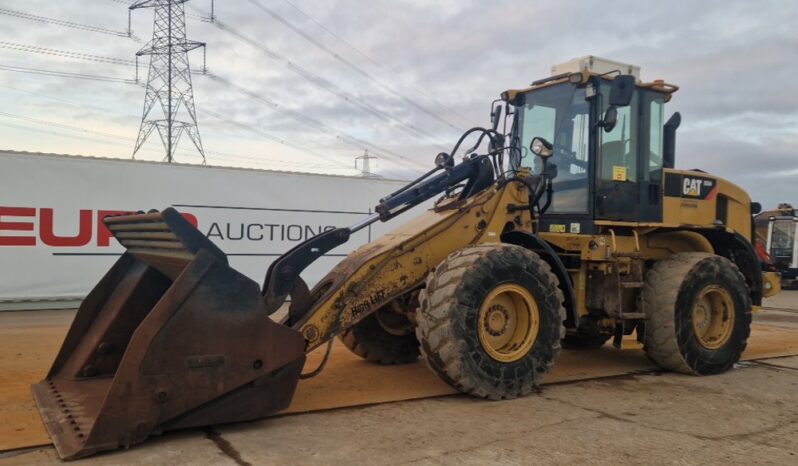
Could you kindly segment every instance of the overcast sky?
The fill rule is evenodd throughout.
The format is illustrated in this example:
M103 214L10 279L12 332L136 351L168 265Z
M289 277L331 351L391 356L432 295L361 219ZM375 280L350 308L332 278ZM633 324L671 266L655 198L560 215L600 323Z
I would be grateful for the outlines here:
M200 20L210 10L210 0L191 0L187 9L188 38L207 42L207 68L222 81L195 74L194 83L200 130L210 164L353 174L354 158L366 148L379 157L376 171L386 176L409 176L429 165L437 152L449 148L464 128L487 124L489 104L504 89L522 87L550 73L551 66L588 53L641 66L643 80L663 79L681 86L666 112L680 111L684 120L678 134L677 165L683 168L700 168L738 183L767 207L786 200L798 204L798 30L798 1L575 1L491 0L216 0L217 24ZM45 76L0 70L0 148L129 158L137 132L145 89L134 84ZM20 51L21 45L131 60L142 44L130 38L0 14L0 65L134 79L135 67ZM126 0L0 0L0 11L28 13L121 32L127 28ZM133 34L146 40L152 35L152 10L136 10L133 16ZM155 136L139 155L142 159L161 160L164 152ZM177 160L194 164L199 161L188 139L182 140ZM191 53L192 66L200 70L202 50ZM139 74L146 77L146 59Z

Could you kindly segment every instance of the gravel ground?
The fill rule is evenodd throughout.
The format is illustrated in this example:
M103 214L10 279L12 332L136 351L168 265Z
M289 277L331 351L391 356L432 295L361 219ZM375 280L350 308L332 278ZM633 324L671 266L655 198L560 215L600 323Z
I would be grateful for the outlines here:
M798 356L744 362L726 374L710 377L695 377L672 374L631 375L545 386L539 394L511 401L486 402L459 395L273 418L257 422L168 434L129 450L96 456L74 464L236 464L240 465L285 464L386 464L509 465L520 464L667 464L671 465L714 464L798 464ZM798 329L798 292L786 292L767 302L765 309L754 318L757 322ZM58 464L54 449L49 447L0 455L2 464Z

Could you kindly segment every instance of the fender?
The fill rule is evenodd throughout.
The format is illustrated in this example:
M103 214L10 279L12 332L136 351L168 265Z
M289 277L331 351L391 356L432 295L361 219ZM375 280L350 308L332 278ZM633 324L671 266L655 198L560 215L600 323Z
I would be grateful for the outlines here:
M751 242L737 231L732 234L722 231L708 231L704 230L699 232L711 242L717 254L731 260L739 268L750 288L750 294L753 306L761 306L763 297L763 290L762 265Z
M740 268L747 280L750 280L749 284L751 288L751 296L753 305L758 306L762 306L763 292L763 286L762 269L760 261L751 242L749 241L738 232L734 232L733 241L734 258L732 259Z
M576 300L571 279L564 265L552 247L548 243L537 236L521 231L511 231L501 235L501 242L522 246L536 253L547 262L558 279L565 298L566 319L564 322L566 328L576 328L579 321L576 305Z

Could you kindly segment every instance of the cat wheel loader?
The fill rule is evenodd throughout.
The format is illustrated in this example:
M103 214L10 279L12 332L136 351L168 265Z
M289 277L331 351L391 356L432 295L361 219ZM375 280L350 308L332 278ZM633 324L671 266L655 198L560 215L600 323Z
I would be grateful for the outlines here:
M663 369L698 375L717 374L732 367L746 347L753 312L778 287L775 275L764 271L752 245L752 202L738 186L702 171L674 169L675 137L679 113L664 122L664 106L678 88L661 81L641 82L637 76L599 70L591 63L535 82L529 88L507 91L492 105L491 126L468 130L448 153L439 154L431 171L380 200L372 215L351 226L324 232L293 248L272 263L261 286L230 267L224 253L173 209L109 217L104 222L126 251L85 299L46 378L31 390L60 457L67 460L134 444L163 431L255 419L287 408L299 379L315 375L324 366L303 370L306 354L338 338L357 355L378 364L410 363L421 356L440 378L463 393L492 400L516 398L532 392L555 362L562 347L591 348L636 333L649 357ZM311 289L301 277L307 266L374 222L387 221L430 200L433 205L406 224L352 252ZM273 316L291 298L283 318Z

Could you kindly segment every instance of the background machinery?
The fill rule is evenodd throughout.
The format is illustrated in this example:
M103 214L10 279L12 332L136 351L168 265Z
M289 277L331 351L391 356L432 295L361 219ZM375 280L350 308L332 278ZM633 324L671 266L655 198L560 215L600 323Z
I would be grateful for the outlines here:
M147 436L168 430L259 418L287 407L299 378L314 376L324 365L301 374L307 353L339 337L350 349L371 362L387 364L409 363L422 356L433 371L459 391L489 399L505 399L530 394L553 365L562 345L594 348L611 339L616 346L635 330L649 357L664 369L700 375L724 372L740 358L749 336L752 311L758 308L775 275L763 271L752 244L751 198L738 186L699 170L675 170L674 159L678 113L664 122L664 107L678 87L660 81L640 82L637 68L589 57L555 67L555 74L524 89L506 91L492 107L490 127L467 130L450 152L439 154L431 171L379 201L374 214L352 226L325 232L293 248L270 265L262 288L228 266L225 254L172 209L107 218L106 225L127 251L85 300L46 379L33 387L34 397L60 456L70 459L143 441ZM434 197L434 205L402 226L352 252L311 289L300 275L310 263L348 240L351 234L376 221L387 221Z
M756 234L757 240L763 245L773 269L779 273L781 277L782 288L795 288L798 283L798 210L793 208L791 204L781 203L776 209L762 212L755 217Z

